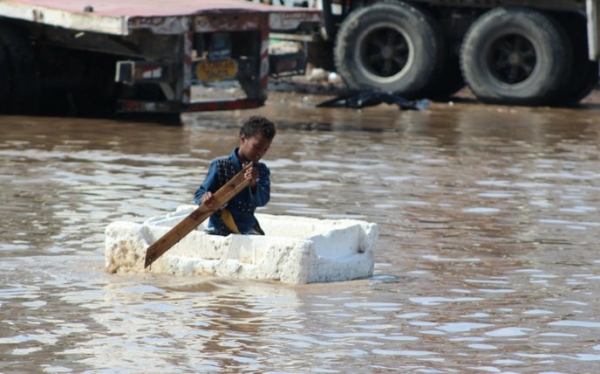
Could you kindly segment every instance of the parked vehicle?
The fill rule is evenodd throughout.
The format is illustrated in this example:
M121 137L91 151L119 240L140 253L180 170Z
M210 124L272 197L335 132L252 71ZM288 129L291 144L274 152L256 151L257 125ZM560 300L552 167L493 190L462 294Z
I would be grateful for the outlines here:
M238 0L208 1L171 0L162 4L139 0L90 2L86 0L24 0L20 1L0 1L0 114L104 116L120 113L152 113L175 114L192 111L249 108L262 105L267 97L268 74L303 74L306 60L304 55L297 53L274 56L269 53L269 34L276 31L281 38L290 35L308 40L317 33L322 23L321 12L310 9L275 7ZM235 96L198 98L193 89L211 87L223 81L234 82L242 94Z
M391 0L381 1L341 0L320 0L320 6L323 13L324 29L321 40L309 45L309 62L318 67L336 71L351 89L374 88L394 92L408 98L428 97L435 99L444 99L460 90L466 83L476 97L483 102L518 105L574 105L589 94L598 83L599 31L599 0L506 0L484 1L460 0Z

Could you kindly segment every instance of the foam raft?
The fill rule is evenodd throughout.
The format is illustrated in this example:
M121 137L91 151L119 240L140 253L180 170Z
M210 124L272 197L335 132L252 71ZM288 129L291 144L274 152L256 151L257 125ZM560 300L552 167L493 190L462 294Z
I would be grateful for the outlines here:
M378 236L378 225L366 221L347 219L321 219L305 217L261 214L256 215L266 236L232 234L227 237L205 234L207 220L186 236L152 264L146 271L183 276L206 274L224 278L280 281L287 284L298 284L352 280L372 276L374 267L374 249ZM165 216L153 217L140 224L127 221L112 222L105 230L105 252L106 268L110 272L143 270L146 249L194 210L198 206L186 205Z

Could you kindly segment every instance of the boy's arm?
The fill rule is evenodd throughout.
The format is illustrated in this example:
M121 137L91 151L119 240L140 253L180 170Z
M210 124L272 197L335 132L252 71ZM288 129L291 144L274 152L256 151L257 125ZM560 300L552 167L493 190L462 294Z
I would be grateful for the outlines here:
M216 179L216 162L211 162L210 166L204 181L196 191L194 195L194 200L198 205L202 205L202 196L207 192L215 192L217 188L216 187L217 182Z
M256 180L256 188L254 189L250 187L250 195L255 206L265 206L269 202L270 198L270 171L266 166L259 169L259 176Z

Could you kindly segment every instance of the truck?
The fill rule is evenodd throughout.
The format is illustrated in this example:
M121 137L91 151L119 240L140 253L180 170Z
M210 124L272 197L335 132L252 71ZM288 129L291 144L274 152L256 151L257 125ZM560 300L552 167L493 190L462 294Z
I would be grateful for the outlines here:
M110 117L116 114L143 114L175 116L185 112L252 108L263 105L267 97L268 76L303 74L306 64L306 53L300 50L274 54L269 43L271 34L299 41L312 40L322 26L322 14L319 10L271 6L239 0L171 0L167 2L155 0L17 0L0 0L0 115L42 115L96 117ZM223 84L237 90L214 96Z
M575 106L598 85L599 31L599 0L332 0L320 0L318 6L323 13L323 30L319 39L308 44L309 62L314 66L336 71L351 90L375 89L397 93L407 98L426 98L446 100L466 85L478 100L486 103L534 106Z

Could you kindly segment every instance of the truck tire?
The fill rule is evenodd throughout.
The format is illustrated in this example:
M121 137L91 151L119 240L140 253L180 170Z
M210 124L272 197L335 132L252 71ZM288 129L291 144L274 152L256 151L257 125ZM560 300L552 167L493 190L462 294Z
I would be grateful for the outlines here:
M466 82L476 97L483 102L492 103L520 105L542 105L551 103L565 83L571 68L571 45L562 27L550 16L535 10L523 7L499 7L486 12L473 23L467 32L461 48L461 68Z
M377 89L396 93L412 99L429 84L443 57L443 49L441 33L435 20L423 12L403 2L381 2L355 10L349 14L341 25L336 38L334 58L337 71L350 89Z
M575 13L562 13L557 15L559 21L568 35L573 48L573 61L571 70L567 82L560 90L553 104L557 106L572 106L576 105L592 91L597 86L599 78L599 63L588 59L587 19L583 14Z
M33 115L38 113L40 105L40 77L33 50L24 36L28 34L19 32L9 26L4 24L0 24L0 44L6 53L8 62L12 76L7 112L10 114Z

